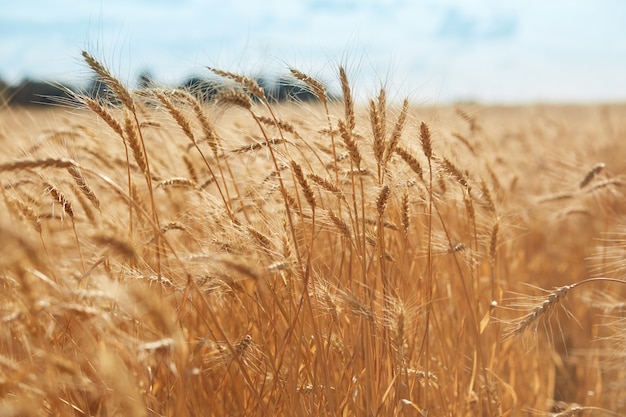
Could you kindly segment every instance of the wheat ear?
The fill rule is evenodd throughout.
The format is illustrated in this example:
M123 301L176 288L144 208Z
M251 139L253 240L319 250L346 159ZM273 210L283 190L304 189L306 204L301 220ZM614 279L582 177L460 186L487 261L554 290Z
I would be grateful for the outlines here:
M294 174L303 191L305 198L313 210L316 206L316 200L315 195L308 181L304 175L301 166L294 161L291 161L291 167Z
M137 164L142 172L148 179L149 173L147 165L146 158L144 154L136 128L135 124L129 112L125 112L124 129L125 134L124 136L128 145L131 149L134 158Z
M65 169L71 166L76 165L75 161L68 159L47 158L43 159L25 160L1 164L0 165L0 172L14 171L25 170L33 168L54 168Z
M380 219L381 218L382 218L387 205L388 200L390 196L390 192L391 192L390 188L386 183L381 189L377 198L376 203L377 211Z
M102 120L106 122L120 137L124 137L122 126L117 119L115 119L111 113L103 106L96 101L90 98L86 97L82 97L82 101L95 113L102 118Z
M93 190L87 183L86 180L79 169L74 166L69 166L67 169L68 173L71 175L79 189L91 203L96 209L100 210L100 202Z
M250 93L264 102L266 99L265 92L254 79L238 74L217 69L216 68L208 67L208 69L217 75L230 79L236 82L242 86Z
M433 156L432 147L431 136L430 131L426 123L422 122L420 125L420 134L419 132L421 146L425 156L430 160Z
M323 84L315 78L309 76L294 68L290 68L291 74L297 79L305 83L320 102L327 104L328 100L327 91Z
M136 109L135 104L127 88L108 71L104 66L86 51L82 51L82 55L85 61L92 70L107 84L120 100L131 112L135 113Z
M393 130L389 140L385 151L384 160L384 165L387 165L396 149L400 140L406 121L408 112L409 103L408 99L405 98L403 102L402 109Z
M597 174L598 174L605 168L606 164L604 163L598 163L589 171L579 185L580 188L583 188L589 184L594 178Z
M218 103L224 105L234 105L243 108L247 110L251 110L252 106L252 102L249 96L243 90L239 89L230 89L228 90L223 90L218 93L216 98Z
M345 69L342 67L339 68L340 76L340 80L343 97L344 109L345 116L346 130L352 133L352 132L356 126L356 120L355 116L354 103L350 87Z

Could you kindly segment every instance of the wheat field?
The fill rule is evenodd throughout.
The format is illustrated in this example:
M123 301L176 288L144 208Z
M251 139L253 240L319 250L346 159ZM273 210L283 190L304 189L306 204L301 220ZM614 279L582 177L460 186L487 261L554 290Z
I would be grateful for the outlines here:
M229 82L213 101L204 101L187 91L165 89L131 91L92 56L84 52L85 63L105 81L117 100L115 106L78 95L79 106L56 106L45 109L0 108L1 256L0 415L7 416L576 416L616 416L626 414L624 292L626 240L624 216L625 105L490 107L475 105L423 107L409 101L389 103L384 89L365 103L358 103L344 69L337 69L343 99L333 102L320 82L294 69L292 75L319 99L313 103L272 103L254 80L238 74L211 70Z

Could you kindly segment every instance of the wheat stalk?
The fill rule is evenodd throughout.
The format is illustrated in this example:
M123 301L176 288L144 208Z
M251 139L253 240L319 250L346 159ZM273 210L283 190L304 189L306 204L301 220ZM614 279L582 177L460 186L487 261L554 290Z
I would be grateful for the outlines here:
M100 210L100 202L93 190L87 183L86 180L82 174L79 169L74 166L68 166L67 170L74 180L79 189L91 203L96 209Z
M226 104L238 106L243 108L247 110L251 110L252 106L252 102L250 98L243 90L233 89L226 90L220 91L217 95L216 99L219 104Z
M294 161L291 161L290 165L295 176L303 191L305 198L313 210L316 206L316 200L315 195L309 183L304 175L301 166Z
M340 80L343 97L345 119L345 123L344 127L347 132L351 135L356 125L356 120L355 116L354 103L347 75L345 69L342 67L339 68L340 76Z
M126 142L130 148L132 152L134 158L141 171L148 179L149 173L145 155L138 136L135 124L132 119L130 114L126 111L125 116L124 125L124 129Z
M425 156L428 160L432 159L433 155L431 137L430 131L428 125L423 122L420 125L420 131L419 135L420 139L420 143Z
M166 108L172 117L177 123L185 135L189 138L191 142L195 144L196 142L194 135L192 131L191 124L182 111L181 111L161 92L155 90L154 94L157 98Z
M245 88L249 92L256 97L263 101L267 100L266 99L265 92L254 79L238 74L230 72L224 71L210 67L208 67L209 70L218 75L232 80L236 82Z
M70 218L74 218L74 212L73 207L70 201L66 197L55 185L48 181L44 179L45 192L49 194L54 200L60 204L64 211Z
M326 89L322 83L314 78L309 76L294 68L290 68L290 71L295 78L303 82L310 88L311 92L315 95L317 99L321 101L322 103L327 104L328 98Z
M388 200L390 196L391 191L389 186L385 184L381 189L377 198L376 203L377 210L379 218L382 218L385 210L386 209Z
M409 197L408 190L405 189L402 196L401 207L401 220L403 235L406 238L408 235L409 228L411 223L410 218L410 202Z
M303 139L298 133L294 125L290 123L283 120L270 118L270 117L261 116L257 116L258 120L262 123L269 126L275 126L281 130L285 132L292 133L297 139Z
M419 162L408 150L400 146L396 146L395 151L407 164L411 169L412 171L416 173L421 181L424 182L423 171Z
M573 284L562 286L557 288L551 292L527 314L515 322L514 326L511 326L505 333L505 338L515 337L523 333L530 328L536 328L538 323L543 317L547 316L562 302L565 297L571 290L584 284L603 282L612 282L626 285L626 281L612 278L600 277L594 277L577 282Z
M443 170L451 176L460 184L464 187L468 189L468 182L467 178L451 161L444 157L440 159Z
M85 61L90 68L107 84L120 100L132 113L136 113L136 106L127 88L109 72L109 70L86 51L82 51L82 55Z
M347 148L352 162L359 171L361 162L361 155L357 145L353 138L351 132L341 120L338 123L338 125L341 137Z
M0 165L0 172L17 171L25 170L35 168L52 168L65 169L77 165L76 162L70 159L48 158L42 159L24 160L1 164Z
M599 163L595 165L592 168L586 175L579 185L579 188L583 188L589 184L595 177L598 174L605 168L606 164L604 163Z
M117 119L115 119L111 113L103 106L94 100L90 98L86 97L81 97L81 99L90 109L104 120L122 139L124 135L122 126Z
M409 105L409 101L405 98L403 102L402 108L395 125L390 138L388 142L385 150L385 154L383 160L384 165L387 165L396 149L400 141L407 117Z
M182 177L177 177L173 178L162 180L157 183L157 187L166 188L170 187L173 188L192 188L197 189L199 188L196 182L191 179Z

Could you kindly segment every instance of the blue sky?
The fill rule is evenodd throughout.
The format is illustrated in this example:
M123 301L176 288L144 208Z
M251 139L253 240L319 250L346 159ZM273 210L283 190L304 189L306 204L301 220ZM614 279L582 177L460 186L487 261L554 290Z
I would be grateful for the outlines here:
M175 84L194 74L207 74L206 65L251 74L285 72L290 65L330 83L335 81L338 64L346 66L358 92L368 97L383 83L393 96L405 96L424 104L439 104L457 100L474 100L495 103L509 103L543 101L626 101L626 0L545 0L509 1L479 0L454 1L420 0L232 0L213 1L189 0L24 0L17 2L2 0L0 7L0 78L15 84L24 78L78 82L88 80L89 73L80 59L80 50L86 49L103 61L122 79L132 84L141 70L149 69L160 83Z

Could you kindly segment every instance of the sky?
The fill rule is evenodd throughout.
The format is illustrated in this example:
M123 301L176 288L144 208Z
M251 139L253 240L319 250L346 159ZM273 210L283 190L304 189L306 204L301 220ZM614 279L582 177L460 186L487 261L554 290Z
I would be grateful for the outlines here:
M139 73L147 70L161 84L176 85L191 75L209 76L208 66L253 75L286 74L289 67L295 67L335 87L339 64L345 67L358 96L371 97L383 85L393 98L405 97L427 105L460 101L510 104L536 102L593 102L626 101L626 0L457 0L150 0L0 0L0 79L15 84L26 78L74 83L87 82L91 74L81 59L81 50L86 50L101 60L123 81L133 85Z

